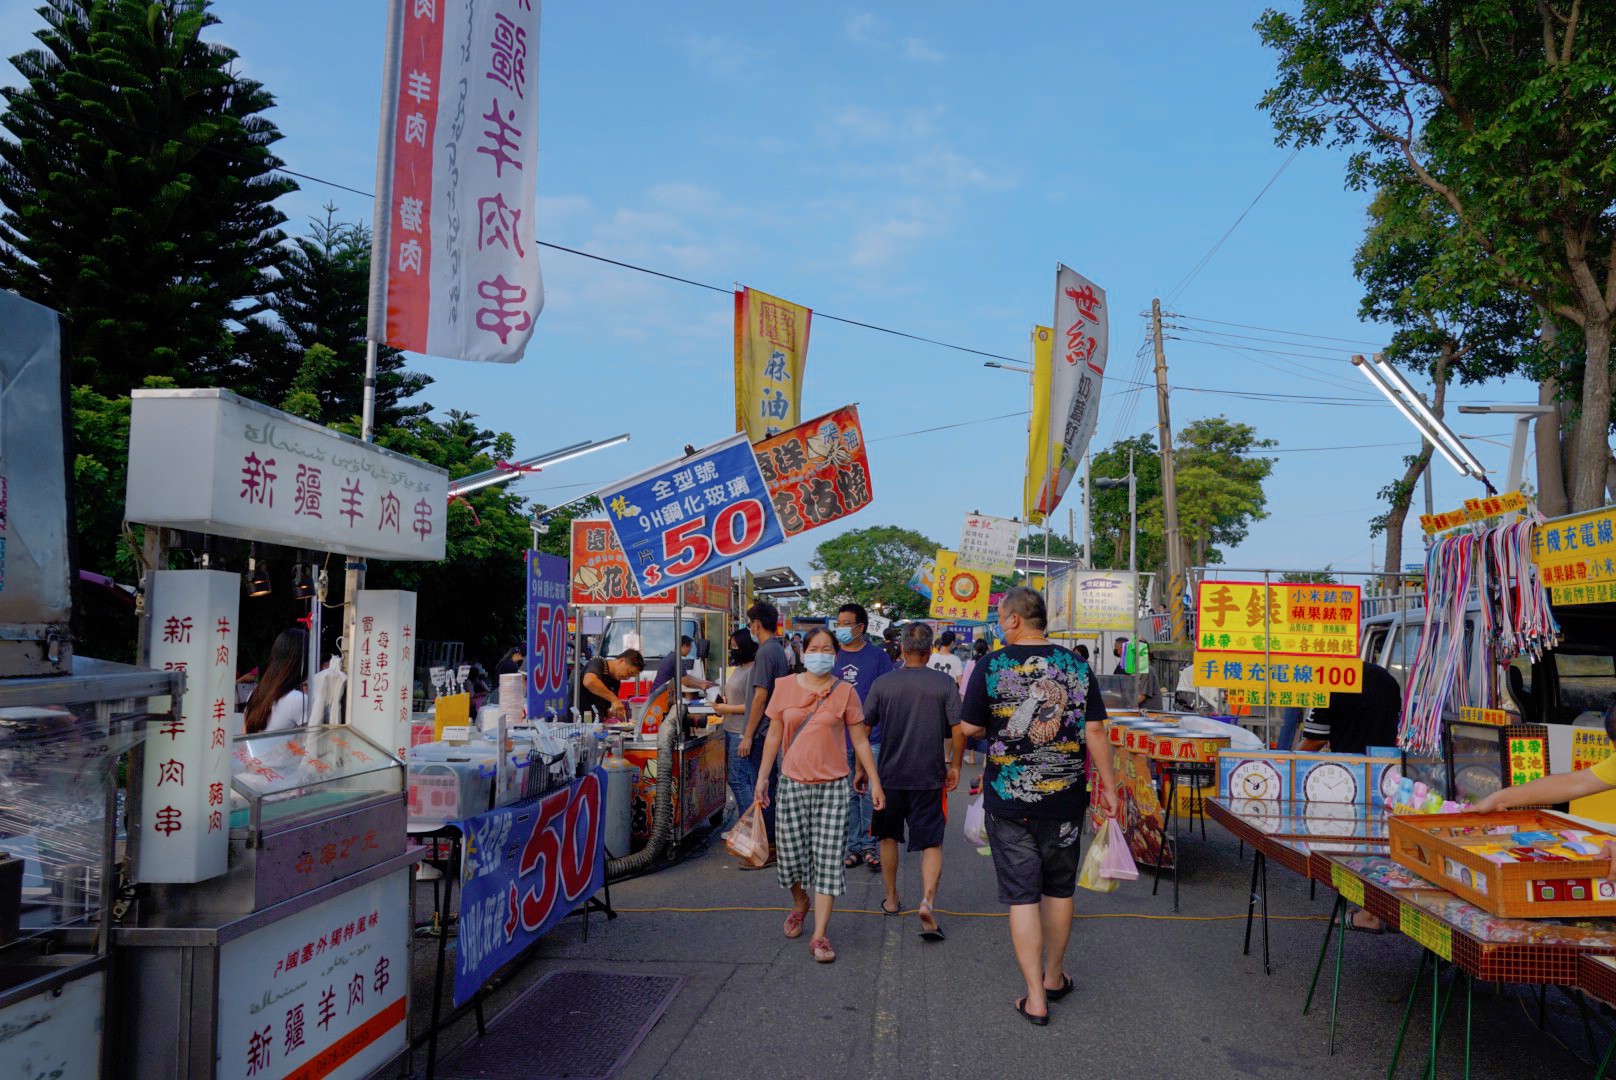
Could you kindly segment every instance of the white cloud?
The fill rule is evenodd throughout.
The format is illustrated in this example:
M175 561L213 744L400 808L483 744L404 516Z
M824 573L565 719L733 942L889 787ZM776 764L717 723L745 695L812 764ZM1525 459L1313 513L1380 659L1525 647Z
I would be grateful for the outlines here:
M902 254L907 254L918 242L937 232L937 225L914 216L892 218L865 228L855 236L849 261L856 267L871 268L889 263Z
M729 37L717 35L688 34L680 41L687 60L692 66L710 76L728 80L749 78L755 72L757 62L764 54L754 47Z
M894 54L909 62L934 63L944 60L944 54L921 37L910 35L900 38L891 31L890 23L872 12L855 12L844 21L844 32L848 41L860 47Z
M943 53L933 47L922 39L915 37L907 37L903 44L903 57L907 60L919 62L933 63L940 62L945 58Z

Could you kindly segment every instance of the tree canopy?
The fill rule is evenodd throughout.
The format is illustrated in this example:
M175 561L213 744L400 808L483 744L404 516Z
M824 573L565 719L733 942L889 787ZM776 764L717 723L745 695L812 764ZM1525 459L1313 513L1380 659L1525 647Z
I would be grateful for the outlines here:
M1611 108L1610 75L1616 56L1616 6L1571 0L1303 0L1297 15L1269 9L1255 25L1278 57L1277 83L1261 98L1283 145L1347 147L1347 184L1365 190L1417 185L1434 198L1437 210L1424 209L1418 229L1430 235L1430 279L1478 291L1505 290L1573 330L1583 343L1580 361L1566 364L1555 380L1575 406L1565 462L1571 510L1588 510L1602 504L1610 461L1611 338L1616 312L1616 111Z
M810 602L817 611L834 611L841 603L858 602L869 608L879 603L885 616L895 619L925 617L929 612L929 602L907 584L922 560L934 558L942 545L913 530L886 525L850 530L820 544L810 564L814 571L824 575L824 585L811 593Z

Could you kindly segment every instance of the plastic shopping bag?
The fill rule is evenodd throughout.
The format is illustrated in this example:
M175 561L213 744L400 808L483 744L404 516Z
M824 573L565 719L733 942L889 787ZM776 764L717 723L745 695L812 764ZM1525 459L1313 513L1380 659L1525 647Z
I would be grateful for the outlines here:
M1125 835L1115 818L1108 818L1101 832L1106 838L1102 851L1099 875L1113 882L1138 879L1138 870L1129 850Z
M964 821L964 834L966 841L977 848L988 844L985 821L985 813L983 796L979 795L969 804Z
M1077 884L1088 890L1104 893L1116 890L1119 884L1118 879L1104 876L1103 871L1108 850L1114 840L1125 845L1119 830L1114 838L1110 827L1101 827L1096 833L1082 862Z
M743 863L760 869L767 863L770 853L763 813L755 801L741 816L734 827L724 836L726 849Z

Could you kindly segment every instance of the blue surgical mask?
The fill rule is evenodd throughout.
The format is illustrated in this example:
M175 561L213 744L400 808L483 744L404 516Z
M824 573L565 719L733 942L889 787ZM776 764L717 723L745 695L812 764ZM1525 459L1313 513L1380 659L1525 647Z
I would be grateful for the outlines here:
M843 645L850 643L853 637L853 632L851 628L847 627L838 626L832 629L837 641Z
M803 662L809 672L816 675L824 675L829 673L834 666L835 658L833 654L818 652L806 654Z

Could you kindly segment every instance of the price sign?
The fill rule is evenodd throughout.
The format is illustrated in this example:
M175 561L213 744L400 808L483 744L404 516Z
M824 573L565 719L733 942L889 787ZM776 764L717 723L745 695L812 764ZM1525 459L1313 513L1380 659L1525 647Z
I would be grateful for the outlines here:
M529 718L566 715L566 674L569 576L567 559L530 550L527 554L527 664L526 713Z
M650 595L699 577L784 541L782 529L750 443L739 433L716 444L601 489L599 495L640 593Z

